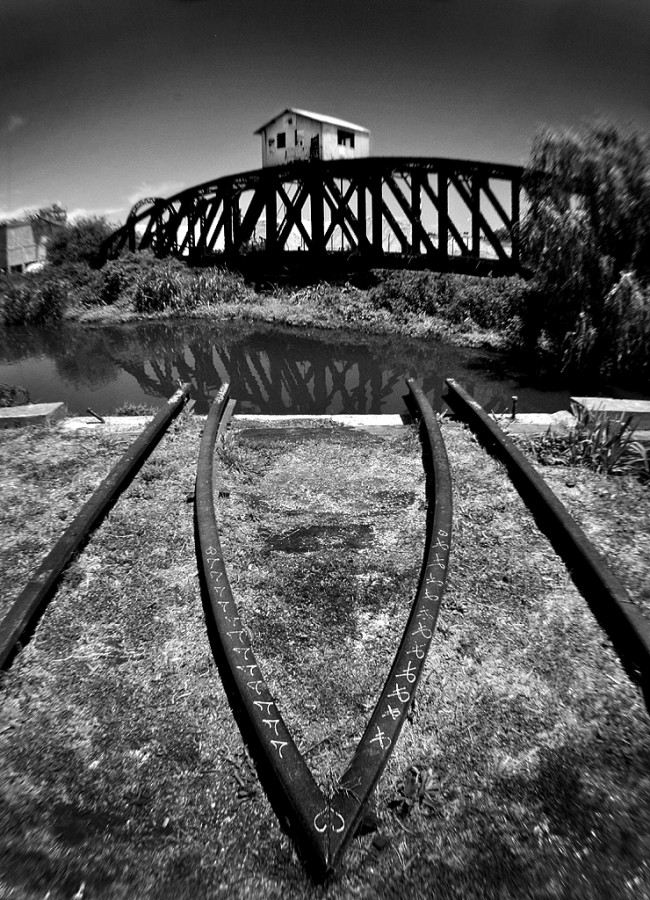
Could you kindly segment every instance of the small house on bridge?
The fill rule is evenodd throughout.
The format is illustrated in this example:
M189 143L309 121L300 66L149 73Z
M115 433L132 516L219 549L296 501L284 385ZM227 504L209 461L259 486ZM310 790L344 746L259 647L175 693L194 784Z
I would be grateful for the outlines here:
M351 159L369 156L370 146L370 131L364 127L333 117L294 108L287 108L256 131L262 138L262 167L281 165L298 160L320 159L324 160Z

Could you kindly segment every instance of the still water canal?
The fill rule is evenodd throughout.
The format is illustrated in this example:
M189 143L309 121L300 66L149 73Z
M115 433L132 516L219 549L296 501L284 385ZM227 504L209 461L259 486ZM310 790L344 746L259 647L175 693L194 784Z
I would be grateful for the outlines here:
M540 375L510 369L504 357L489 351L454 347L443 342L390 335L369 335L347 331L301 330L267 325L194 321L164 321L86 328L67 326L56 329L0 329L0 383L24 386L33 402L65 401L71 413L84 414L89 407L101 414L109 413L126 402L160 406L176 389L179 383L190 381L197 412L204 414L223 380L231 381L231 395L238 400L238 413L402 413L405 375L418 378L434 407L440 410L444 378L454 377L487 409L500 413L511 408L512 394L517 394L519 411L554 411L568 408L570 390L545 389Z

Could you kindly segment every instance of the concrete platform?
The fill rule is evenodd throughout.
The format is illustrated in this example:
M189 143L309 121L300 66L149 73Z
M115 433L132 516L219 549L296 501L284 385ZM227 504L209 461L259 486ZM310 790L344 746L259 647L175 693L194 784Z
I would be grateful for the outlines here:
M84 434L91 432L97 434L139 434L153 418L153 416L106 416L103 423L91 416L83 417L69 417L59 423L59 430L65 433Z
M277 415L255 414L235 414L230 421L261 425L283 423L290 427L299 423L312 423L317 424L332 423L351 428L358 428L379 434L386 428L406 427L408 419L398 414L341 414L327 415L291 414ZM565 434L575 425L575 418L569 411L560 411L553 413L518 413L513 420L509 413L493 416L500 426L508 435L524 434L532 437L545 435L550 429L551 434ZM66 418L58 422L58 427L62 432L82 435L86 433L138 435L154 416L106 416L104 424L91 416ZM650 442L650 428L633 432L636 440ZM59 404L42 404L41 406L51 406ZM196 418L206 419L204 415Z
M619 398L585 397L571 397L571 401L580 407L595 413L600 413L610 419L618 419L627 414L634 416L634 429L645 431L650 429L650 401L646 400Z
M67 411L65 403L61 402L50 403L30 404L18 406L0 408L0 428L21 427L31 425L51 425L63 418Z

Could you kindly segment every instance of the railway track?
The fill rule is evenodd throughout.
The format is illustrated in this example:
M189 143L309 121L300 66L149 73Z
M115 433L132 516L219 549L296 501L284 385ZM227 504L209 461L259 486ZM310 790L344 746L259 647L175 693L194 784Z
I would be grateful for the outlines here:
M187 400L190 387L188 383L179 389L130 446L79 512L63 534L31 575L27 583L0 622L0 669L8 667L16 656L16 652L32 634L66 567L88 538L90 533L110 508L120 494L130 482Z
M362 741L332 796L312 788L306 763L297 760L297 769L283 768L290 756L273 697L264 693L264 676L248 667L257 665L246 633L239 632L235 597L220 592L228 578L211 576L219 573L218 554L206 552L199 557L212 644L219 652L219 666L231 698L239 706L237 717L250 747L258 746L256 759L281 824L292 834L311 872L321 878L346 859L336 896L346 895L351 884L358 888L357 865L368 895L418 895L418 887L462 895L473 882L496 896L513 861L509 843L512 833L523 834L518 854L527 884L537 885L542 861L542 874L561 870L563 863L597 893L604 872L630 866L631 877L638 873L631 865L643 856L641 844L618 851L611 835L628 826L633 814L641 837L648 836L642 812L649 768L647 768L647 718L634 705L637 694L630 689L616 659L610 660L598 629L578 596L574 605L581 612L575 640L567 644L576 679L556 697L555 682L544 680L542 666L530 650L541 633L539 621L519 600L525 598L533 610L545 604L546 583L539 590L525 580L529 570L518 580L509 568L510 581L503 594L490 591L521 545L507 540L501 553L498 530L509 514L501 505L494 505L493 545L484 559L488 567L486 583L474 580L468 556L481 553L482 531L490 538L489 522L482 505L503 492L514 493L504 473L492 463L479 496L468 472L480 466L479 451L469 453L467 435L460 454L450 425L446 436L464 517L454 533L457 582L448 598L467 599L466 608L450 629L448 620L439 636L441 655L432 660L432 672L442 673L457 690L439 683L434 692L437 698L425 723L421 705L415 728L428 736L440 727L441 788L435 799L446 816L422 814L415 807L408 831L399 815L388 815L382 828L395 847L383 850L383 859L362 841L352 843L391 751L395 748L403 719L418 684L419 672L408 666L423 657L432 638L441 594L421 597L422 588L445 560L447 549L435 543L450 543L438 530L446 530L437 514L446 491L445 480L435 475L436 460L445 449L434 440L430 446L424 407L421 428L429 504L428 540L420 579L419 599L426 601L418 610L417 600L406 629L408 641L413 631L425 624L411 644L403 641L382 696L397 694L388 701L380 699ZM158 580L150 568L140 574L143 601L133 605L131 631L141 639L145 620L153 628L153 615L165 611L165 628L156 639L146 631L137 654L150 653L147 663L139 656L120 662L119 655L110 650L95 676L68 649L54 666L44 651L36 677L20 684L21 666L10 673L3 687L5 720L0 728L0 739L4 738L3 765L17 794L11 816L6 811L0 830L10 835L5 846L20 860L25 849L29 852L29 874L16 865L12 879L33 878L35 894L47 878L62 885L73 863L79 874L70 896L83 880L99 870L109 851L114 865L114 891L145 896L155 876L160 879L160 890L193 891L193 897L213 896L217 884L227 883L234 894L243 877L250 872L252 891L260 884L259 874L274 881L275 893L298 896L288 855L283 858L276 828L256 830L256 823L269 813L254 793L257 781L243 807L234 804L226 751L239 753L239 736L233 726L220 686L205 674L204 632L195 590L174 602L174 587L180 572L190 572L193 580L194 549L190 542L178 553L168 581ZM102 753L105 769L90 769L68 752L74 737L74 715L88 703L89 721L107 716L104 730L90 737L92 751L84 759L98 759ZM196 521L198 533L199 501L214 496L212 450L220 429L223 429L234 402L222 391L213 411L214 438L202 455L204 492L197 485ZM530 785L527 809L519 801L511 811L507 791L509 777L505 765L514 766L513 742L521 749L521 759L530 760L527 750L542 748L546 780L538 778L536 764L521 766L513 784ZM601 784L608 818L593 818L593 831L584 830L585 809L588 816L597 808L588 804L580 785ZM196 888L184 869L172 888L165 881L181 848L202 880ZM544 812L572 791L571 803L558 807L566 817L549 837L532 840L540 823L554 827L554 818ZM430 860L428 855L436 840L444 840L448 852L469 861L453 870L446 868L446 860ZM173 632L183 659L174 666L155 669ZM58 815L78 818L85 843L74 833L67 844ZM198 424L180 448L191 478ZM19 717L21 704L25 713L25 697L30 697L29 718L39 715L38 703L31 702L44 686L48 689L36 725L30 726L30 719ZM399 865L398 841L407 833L410 857L416 864L407 871ZM185 484L175 498L185 515L181 531L187 536L191 513ZM593 669L580 656L584 631L591 629ZM230 614L233 635L220 634L212 611ZM42 773L41 798L38 804L22 785L31 786L35 770ZM499 842L485 847L485 835L494 834L504 841L502 855L481 867L488 854L499 852ZM510 514L510 535L525 529L524 509ZM102 609L103 618L127 621L129 596L118 611ZM42 863L37 859L38 835L33 825L40 815L39 827L48 840ZM237 674L245 678L254 718L237 692ZM564 567L552 557L552 571L562 570L558 594L576 593L564 578ZM6 753L24 729L33 736L12 757ZM106 816L93 833L88 810L94 803ZM472 653L466 638L477 637L480 652L473 658L470 678L464 672ZM386 791L391 769L381 779L381 804L389 806L394 795ZM406 761L432 766L433 755L417 756L407 749ZM573 718L580 726L563 739L562 732L554 727ZM152 515L139 508L139 527L150 533ZM529 531L531 555L536 543L547 546L536 528ZM537 665L535 677L519 686L520 674ZM63 810L57 783L74 799ZM111 713L106 684L121 701ZM117 573L125 583L134 573L128 563ZM535 708L535 714L522 722L523 701ZM553 691L547 712L543 708L544 686ZM405 733L390 769L409 744ZM125 857L139 882L127 882ZM473 822L487 822L486 830L469 833ZM411 387L413 411L418 411L417 387ZM121 717L131 715L128 731L121 731ZM172 548L173 530L159 540ZM108 792L95 794L95 786L110 783ZM443 781L447 776L457 793L450 795ZM134 676L140 672L141 692L134 691ZM494 670L504 669L504 681L496 681ZM135 785L151 795L127 793ZM10 791L2 798L9 810L12 798ZM453 623L453 602L444 608ZM576 782L566 782L565 772L576 774ZM592 704L598 691L604 707ZM284 777L294 794L284 794ZM194 753L194 745L203 741L203 750ZM235 673L225 657L230 650ZM100 612L89 603L90 617ZM132 747L138 747L137 771ZM469 494L460 493L465 478ZM186 757L176 753L181 741ZM522 881L512 882L520 894ZM193 617L193 631L184 616ZM557 852L560 837L567 844ZM546 609L545 630L552 607ZM105 771L116 779L107 783ZM484 584L487 598L476 585ZM472 771L462 769L469 759ZM51 771L63 770L54 780Z
M282 717L258 663L251 640L230 587L216 521L214 501L214 451L218 434L229 408L228 386L223 387L211 408L202 437L197 468L195 511L197 551L207 621L215 657L238 724L257 764L258 773L281 824L291 836L310 872L320 880L334 870L361 825L369 800L394 747L411 706L436 625L447 573L452 524L451 477L446 451L437 421L424 395L412 380L408 380L408 406L419 421L427 483L428 510L424 558L415 600L385 685L352 759L332 793L326 796L319 788Z
M624 584L613 572L602 555L568 511L512 440L455 379L447 379L446 402L475 432L481 440L504 464L512 481L556 551L567 566L578 588L587 601L594 615L611 639L622 664L633 681L642 687L647 708L650 708L650 621L634 603Z

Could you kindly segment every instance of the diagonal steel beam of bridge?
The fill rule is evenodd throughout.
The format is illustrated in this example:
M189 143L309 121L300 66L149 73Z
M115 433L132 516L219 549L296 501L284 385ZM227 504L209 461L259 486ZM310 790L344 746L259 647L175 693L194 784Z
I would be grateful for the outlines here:
M169 198L148 198L135 204L126 221L103 245L104 259L114 259L129 251L151 250L160 257L171 255L194 265L228 265L243 270L301 267L316 272L327 266L358 268L409 268L482 275L526 274L521 263L519 218L525 202L522 167L508 165L431 157L371 157L356 160L304 161L223 177L185 190Z

